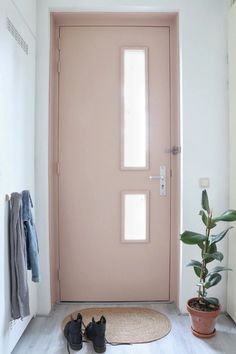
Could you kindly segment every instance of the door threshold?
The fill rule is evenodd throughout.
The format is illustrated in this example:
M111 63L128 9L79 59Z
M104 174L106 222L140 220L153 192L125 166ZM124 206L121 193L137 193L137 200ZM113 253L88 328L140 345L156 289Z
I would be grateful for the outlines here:
M151 301L61 301L57 303L58 305L71 304L122 304L120 305L125 304L173 304L174 302L175 301L165 300L155 300Z

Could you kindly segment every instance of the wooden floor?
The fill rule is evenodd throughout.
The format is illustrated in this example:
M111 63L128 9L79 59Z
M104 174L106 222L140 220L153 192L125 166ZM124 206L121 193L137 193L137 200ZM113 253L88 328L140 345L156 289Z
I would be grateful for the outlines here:
M179 315L173 304L151 304L147 303L141 304L123 304L116 304L119 306L140 306L155 309L167 315L171 321L172 325L172 331L165 337L152 343L120 346L114 347L107 345L106 354L201 354L211 354L215 353L236 354L236 326L232 320L227 316L223 314L219 316L216 327L217 331L217 335L213 338L205 340L199 339L193 336L190 329L189 319L187 315ZM67 354L65 341L62 335L60 326L63 319L66 315L81 308L97 306L107 306L103 304L71 304L57 304L49 317L37 317L33 319L15 348L12 354ZM79 353L84 354L94 353L91 343L84 343L83 348ZM107 304L108 307L112 304Z

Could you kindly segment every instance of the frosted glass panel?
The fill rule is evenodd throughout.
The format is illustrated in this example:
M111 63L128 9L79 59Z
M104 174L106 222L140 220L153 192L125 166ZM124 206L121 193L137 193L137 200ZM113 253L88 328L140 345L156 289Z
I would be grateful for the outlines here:
M124 219L124 231L123 229L124 234L123 237L125 241L145 241L147 238L147 194L124 194L124 211L123 215Z
M123 129L124 127L123 136L124 134L123 145L123 168L147 168L147 99L146 95L147 85L147 79L146 75L147 67L147 48L142 49L123 49L123 64L124 86Z

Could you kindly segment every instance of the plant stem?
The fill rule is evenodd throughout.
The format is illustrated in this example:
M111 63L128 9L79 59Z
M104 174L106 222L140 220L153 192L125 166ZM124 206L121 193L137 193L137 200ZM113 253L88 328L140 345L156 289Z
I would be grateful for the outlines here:
M207 226L206 229L206 233L207 239L204 243L202 254L202 259L203 257L202 264L200 278L200 282L201 284L205 284L206 276L206 261L204 258L209 246L209 242L210 230L209 226ZM204 297L206 296L205 287L206 286L202 285L202 290L200 295L200 286L199 289L199 297L205 298ZM208 212L208 225L210 225L211 224L212 212Z

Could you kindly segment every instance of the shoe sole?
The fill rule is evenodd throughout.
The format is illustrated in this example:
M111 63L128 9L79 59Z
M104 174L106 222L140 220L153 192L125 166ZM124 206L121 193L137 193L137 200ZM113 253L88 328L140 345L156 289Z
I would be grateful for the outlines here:
M106 347L105 346L103 347L98 347L93 345L94 349L96 353L104 353L106 351Z
M83 345L81 344L83 343L76 345L70 344L71 349L76 351L81 350Z
M106 350L106 346L102 347L98 347L94 345L94 344L93 342L94 351L97 353L104 353ZM88 337L86 333L85 334L85 338L90 341L92 341L92 338Z

